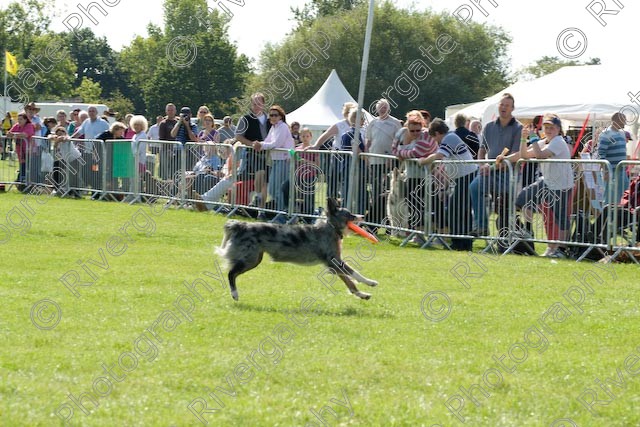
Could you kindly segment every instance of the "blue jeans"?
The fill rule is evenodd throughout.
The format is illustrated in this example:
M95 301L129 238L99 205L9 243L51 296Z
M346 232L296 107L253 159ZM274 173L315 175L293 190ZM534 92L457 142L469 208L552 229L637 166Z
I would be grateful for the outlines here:
M268 192L275 201L276 209L284 212L287 208L285 201L285 197L282 191L282 186L284 182L289 180L289 160L273 160L268 185Z
M629 179L627 174L626 169L621 167L617 175L615 175L615 181L612 186L613 192L609 191L609 185L606 186L605 197L606 204L619 204L623 194L625 190L629 188ZM615 166L612 166L613 174L615 174Z
M487 193L492 194L508 193L508 172L501 172L491 171L487 176L478 174L473 180L469 186L470 193L473 212L473 228L477 229L488 230L488 216L486 212L486 207L485 198Z

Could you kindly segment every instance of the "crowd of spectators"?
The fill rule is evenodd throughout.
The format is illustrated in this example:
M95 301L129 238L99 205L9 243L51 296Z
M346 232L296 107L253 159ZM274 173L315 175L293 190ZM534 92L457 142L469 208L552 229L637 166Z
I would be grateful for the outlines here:
M8 113L0 125L4 138L0 150L4 161L14 152L19 165L16 178L20 189L26 188L30 181L42 182L42 167L39 154L47 149L57 153L55 169L62 157L78 172L71 186L87 186L99 173L99 154L93 142L123 139L131 142L131 156L135 157L143 191L158 181L179 181L175 175L183 161L188 171L186 178L190 198L197 210L207 210L212 206L202 203L222 200L234 185L238 186L243 203L260 208L259 218L263 218L264 210L286 211L292 196L298 204L297 212L315 214L315 183L318 169L326 174L328 196L344 199L353 191L358 195L355 206L376 233L386 217L392 165L386 158L374 155L395 156L403 170L404 194L409 211L409 228L420 230L425 223L421 210L425 197L433 197L433 191L424 191L425 169L438 160L464 161L463 166L434 169L432 173L444 175L452 190L432 199L437 227L448 228L453 235L484 236L490 234L486 200L489 195L496 201L497 229L505 227L509 200L515 201L525 231L530 234L533 211L544 204L549 211L550 224L546 235L566 241L574 177L570 164L526 163L516 174L521 184L519 194L510 195L509 175L504 163L515 165L519 159L572 159L576 152L565 137L560 118L552 114L538 116L525 126L513 116L515 98L505 93L498 105L498 118L483 125L479 120L456 115L451 129L442 119L432 119L428 110L411 110L400 120L392 116L389 102L382 98L375 103L375 118L366 124L364 112L353 103L343 104L343 119L331 126L314 141L312 132L297 122L287 123L285 110L280 105L265 105L264 95L257 93L251 97L251 109L234 124L232 117L226 116L218 124L208 106L200 106L194 118L190 107L167 104L164 115L157 115L151 127L143 116L117 113L111 110L101 112L93 105L86 110L58 111L54 117L38 117L39 108L31 101L14 122ZM626 146L631 137L625 130L625 116L617 112L611 119L611 125L586 144L583 151L610 163L613 171L619 162L628 158ZM358 157L360 171L358 182L350 182L350 155L341 160L319 156L311 150L352 151L372 155ZM604 195L603 203L618 203L630 183L626 169L618 168L617 185ZM131 194L133 188L130 180L123 178L108 184ZM114 174L114 154L108 151L105 166L108 174ZM454 249L467 250L471 247L468 239L453 240ZM545 255L562 257L562 247L550 244ZM296 161L295 175L290 176L290 161ZM233 144L236 161L232 163L229 148ZM290 194L291 179L295 181L296 193ZM157 161L149 167L148 157ZM543 201L551 194L553 203ZM358 113L363 120L356 126ZM27 155L32 159L27 170ZM82 197L76 190L71 196ZM604 181L612 178L605 172Z

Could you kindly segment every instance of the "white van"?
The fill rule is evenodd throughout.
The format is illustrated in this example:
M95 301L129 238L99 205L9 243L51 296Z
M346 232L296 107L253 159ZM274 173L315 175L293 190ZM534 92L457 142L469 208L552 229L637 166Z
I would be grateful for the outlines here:
M69 119L69 113L73 110L78 108L85 111L91 106L96 106L98 112L98 116L101 117L108 108L105 104L67 103L57 102L53 103L41 102L36 101L35 104L41 110L38 114L41 119L48 117L56 117L57 110L65 110ZM115 121L115 118L109 116L109 121L111 122Z

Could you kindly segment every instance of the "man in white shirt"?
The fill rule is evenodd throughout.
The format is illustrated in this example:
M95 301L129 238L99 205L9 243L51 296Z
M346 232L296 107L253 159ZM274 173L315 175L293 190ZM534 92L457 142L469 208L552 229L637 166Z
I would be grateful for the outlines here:
M401 124L399 120L390 115L390 107L389 102L385 99L379 99L375 105L377 117L371 121L366 130L365 152L374 154L391 155L392 145L395 134L400 130ZM388 174L390 170L390 164L388 159L373 157L369 157L368 175L368 179L371 186L371 203L368 210L366 221L381 225L386 215L386 190L388 187Z
M72 136L72 138L76 138L82 134L86 140L95 139L96 137L109 129L109 123L99 117L98 116L98 111L96 106L90 106L88 109L89 118L84 121L80 127L76 130ZM84 144L85 152L93 152L93 142L87 141Z
M156 117L156 123L149 128L147 135L148 139L155 141L160 140L159 130L160 130L159 126L164 117L160 115ZM157 154L160 150L160 143L149 143L149 147L152 154Z
M85 141L79 145L81 149L83 162L80 178L81 186L88 187L97 188L99 177L99 168L93 168L99 163L102 152L97 150L92 140L97 138L101 134L109 129L109 123L99 117L97 108L94 104L88 107L88 118L83 121L79 128L76 129L71 138L77 138L84 135ZM84 182L86 179L88 182Z

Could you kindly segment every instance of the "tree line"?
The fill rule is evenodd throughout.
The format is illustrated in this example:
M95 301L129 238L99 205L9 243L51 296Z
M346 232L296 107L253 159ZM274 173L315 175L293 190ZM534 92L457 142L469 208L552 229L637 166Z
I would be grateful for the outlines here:
M250 92L263 91L290 112L305 103L320 87L332 69L336 69L348 91L355 96L358 90L368 2L364 0L311 0L302 8L290 10L297 25L279 44L265 44L255 67L228 38L229 17L221 10L208 8L206 0L163 0L164 22L163 27L148 24L146 37L138 36L118 52L112 49L106 38L96 36L90 28L54 33L50 28L51 21L45 12L54 6L52 1L23 0L11 3L0 11L0 45L16 56L20 67L19 75L9 78L9 95L15 100L61 100L79 98L88 103L104 103L118 111L142 113L150 117L163 113L166 102L191 106L206 105L218 116L244 113ZM507 52L511 37L500 27L477 23L463 24L447 13L398 9L391 1L382 1L376 7L365 101L365 108L381 97L388 98L398 115L413 108L429 109L434 115L442 115L446 105L478 101L511 83Z

